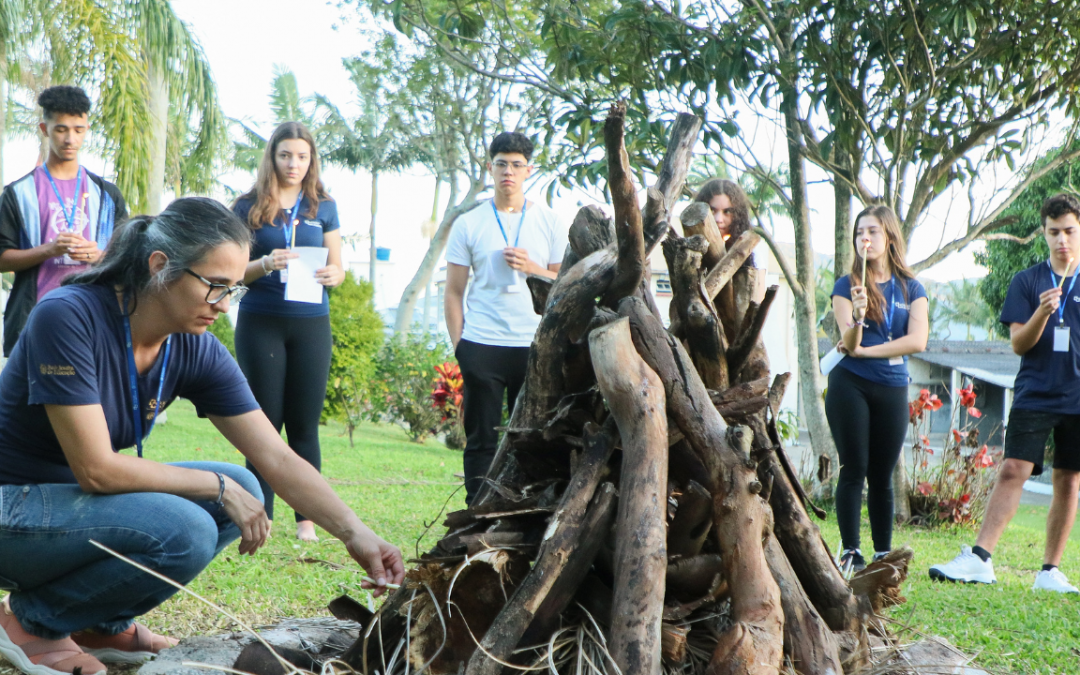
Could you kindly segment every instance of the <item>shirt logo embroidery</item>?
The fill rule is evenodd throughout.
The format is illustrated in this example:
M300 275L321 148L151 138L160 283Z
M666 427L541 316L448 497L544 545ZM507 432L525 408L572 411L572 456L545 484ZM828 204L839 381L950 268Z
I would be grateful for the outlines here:
M69 365L40 364L40 372L42 375L65 376L73 376L76 374L73 366Z
M319 221L315 220L306 220L305 218L304 222L306 225L311 226L320 227L321 225Z

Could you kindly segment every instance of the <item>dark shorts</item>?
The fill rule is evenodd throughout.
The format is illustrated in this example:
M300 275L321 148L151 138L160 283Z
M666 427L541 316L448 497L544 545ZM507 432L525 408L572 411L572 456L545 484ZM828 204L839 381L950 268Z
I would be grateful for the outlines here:
M1080 414L1068 415L1013 408L1010 412L1004 447L1004 457L1027 461L1035 464L1031 475L1040 475L1043 471L1043 464L1047 441L1052 430L1055 444L1053 468L1080 472Z

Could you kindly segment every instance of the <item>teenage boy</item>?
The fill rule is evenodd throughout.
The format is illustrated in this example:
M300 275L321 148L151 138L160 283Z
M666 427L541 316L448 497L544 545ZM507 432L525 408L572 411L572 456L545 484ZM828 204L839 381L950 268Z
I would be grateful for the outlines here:
M1023 358L1015 380L1014 397L1005 440L1005 455L974 547L963 546L960 555L948 563L930 567L931 579L984 583L995 583L991 554L1018 507L1024 484L1029 476L1041 474L1046 443L1051 431L1054 437L1053 497L1047 521L1043 567L1036 577L1033 588L1068 593L1079 592L1058 568L1076 515L1080 469L1080 287L1075 287L1080 263L1080 200L1069 194L1059 194L1048 199L1042 207L1043 234L1050 250L1050 259L1018 273L1010 284L1000 320L1010 327L1012 350Z
M487 168L494 182L494 199L459 217L450 235L446 256L445 321L463 377L464 399L464 424L467 440L463 458L467 503L471 503L483 482L497 448L504 393L511 411L524 380L530 345L539 322L525 280L527 274L555 278L568 242L568 229L549 208L525 198L523 188L533 169L530 162L534 147L530 139L518 132L504 132L495 137L490 146ZM467 311L462 302L468 284Z
M3 354L10 355L32 309L40 298L59 285L64 278L85 268L99 259L117 223L127 218L125 203L117 187L79 165L78 154L87 134L90 100L81 88L69 86L54 86L44 90L37 100L43 111L39 128L48 141L48 156L45 164L7 186L0 198L0 272L15 272L14 284L4 312Z

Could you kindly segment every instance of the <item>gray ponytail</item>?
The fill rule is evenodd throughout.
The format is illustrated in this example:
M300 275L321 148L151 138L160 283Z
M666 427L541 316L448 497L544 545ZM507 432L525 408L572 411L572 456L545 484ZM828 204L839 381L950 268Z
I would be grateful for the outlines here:
M100 262L88 270L68 278L63 284L100 284L114 286L135 297L144 292L164 288L178 279L185 269L198 263L212 250L225 243L234 243L248 249L251 244L251 234L245 224L227 208L213 199L194 197L177 199L157 216L134 216L116 229ZM152 275L149 268L149 258L155 250L164 253L168 260L162 271Z

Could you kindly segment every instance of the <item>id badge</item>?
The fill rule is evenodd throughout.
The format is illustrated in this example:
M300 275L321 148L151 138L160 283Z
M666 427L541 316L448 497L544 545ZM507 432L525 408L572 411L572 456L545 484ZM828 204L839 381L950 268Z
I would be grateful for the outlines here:
M521 287L517 282L504 286L503 292L508 294L519 293L521 292Z
M1054 331L1053 352L1068 352L1070 344L1070 327L1066 326L1058 326Z
M280 269L279 272L280 278L280 282L284 284L288 281L288 269Z
M904 360L903 356L895 356L888 359L888 364L892 366L899 365L904 365Z

